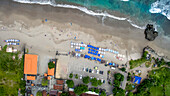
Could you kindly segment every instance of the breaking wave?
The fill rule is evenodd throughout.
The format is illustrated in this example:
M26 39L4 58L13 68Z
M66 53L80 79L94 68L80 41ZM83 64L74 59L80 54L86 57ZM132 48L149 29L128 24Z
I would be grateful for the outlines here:
M152 13L159 13L165 16L170 20L170 0L159 0L151 4L151 7L149 11Z
M96 16L100 16L107 17L118 20L128 21L132 26L137 28L140 29L145 29L145 26L141 27L133 23L130 19L121 17L118 17L110 14L106 12L102 13L104 12L95 12L91 10L89 10L85 7L78 6L65 4L56 4L55 0L13 0L13 1L21 3L37 4L46 5L50 5L54 7L59 7L68 8L77 9L89 15ZM124 1L129 1L127 0L121 0Z

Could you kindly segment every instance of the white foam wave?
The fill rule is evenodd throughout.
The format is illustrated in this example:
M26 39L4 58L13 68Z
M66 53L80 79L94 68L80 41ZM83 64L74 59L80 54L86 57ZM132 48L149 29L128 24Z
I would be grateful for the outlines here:
M130 0L120 0L126 2Z
M170 0L159 0L151 4L151 7L149 11L152 13L159 13L165 16L170 20Z
M58 7L67 8L77 9L84 12L84 13L94 16L100 16L107 17L118 20L126 20L133 26L140 29L145 29L145 27L141 27L133 23L132 22L132 21L126 18L120 17L115 16L107 13L108 12L101 13L103 12L98 13L100 12L95 12L91 10L89 10L85 7L71 5L65 4L56 4L54 0L37 0L39 1L35 0L13 0L13 1L21 3L37 4L46 5L50 5L54 7Z

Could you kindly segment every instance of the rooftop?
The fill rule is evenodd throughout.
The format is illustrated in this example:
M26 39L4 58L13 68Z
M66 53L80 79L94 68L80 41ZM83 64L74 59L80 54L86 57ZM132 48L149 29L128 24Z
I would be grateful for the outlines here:
M61 85L53 85L53 88L56 90L63 90L63 86Z
M27 76L27 80L35 80L36 77L34 76Z
M61 84L61 86L64 82L64 80L56 80L56 81L57 84Z
M28 74L37 75L37 62L38 56L36 55L29 54L25 54L24 67L24 74Z

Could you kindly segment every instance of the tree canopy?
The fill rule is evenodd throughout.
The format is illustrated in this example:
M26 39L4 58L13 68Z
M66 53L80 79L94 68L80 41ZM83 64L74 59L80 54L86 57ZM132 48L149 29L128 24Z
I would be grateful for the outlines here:
M102 85L102 84L101 80L98 80L95 78L91 79L90 81L92 85L92 86L97 87L98 85Z
M84 77L83 77L82 81L84 82L82 83L88 84L90 81L90 77L88 76Z
M122 89L118 87L116 87L112 90L114 95L115 96L125 96L125 90Z
M68 92L64 92L59 95L61 96L69 96L69 93Z
M116 80L123 81L124 80L124 76L122 74L118 73L114 74L115 81Z
M106 92L104 91L102 91L100 95L101 96L106 96Z
M76 87L74 89L75 94L80 95L83 93L88 91L88 87L86 85L80 84L82 85L79 85Z
M67 80L66 83L69 88L73 88L74 87L74 83L73 80Z
M48 65L49 70L50 69L55 68L55 64L53 62L49 62Z
M73 74L71 73L70 72L69 78L73 78Z

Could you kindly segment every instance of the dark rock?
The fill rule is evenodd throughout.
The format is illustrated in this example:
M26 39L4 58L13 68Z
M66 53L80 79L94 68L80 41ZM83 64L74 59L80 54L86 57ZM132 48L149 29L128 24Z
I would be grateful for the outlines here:
M152 41L158 36L158 32L155 31L155 29L152 24L148 24L144 32L145 36L146 39L150 41Z

